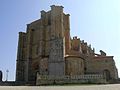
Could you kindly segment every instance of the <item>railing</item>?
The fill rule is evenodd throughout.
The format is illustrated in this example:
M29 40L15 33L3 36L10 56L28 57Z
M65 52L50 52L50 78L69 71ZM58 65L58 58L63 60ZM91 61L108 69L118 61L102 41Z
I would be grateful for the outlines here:
M61 76L47 75L41 75L37 74L37 79L48 80L62 80L65 79L63 80L68 79L78 80L76 79L80 80L78 79L85 79L83 80L88 79L104 79L104 76L101 74L94 74L80 75L76 75L70 76L64 75L66 76Z

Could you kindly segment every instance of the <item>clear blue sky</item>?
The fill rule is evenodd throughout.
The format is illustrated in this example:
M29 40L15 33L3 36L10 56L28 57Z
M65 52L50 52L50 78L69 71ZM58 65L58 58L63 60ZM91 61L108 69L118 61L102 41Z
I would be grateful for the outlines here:
M120 0L0 0L0 50L0 70L2 70L4 75L4 81L6 77L6 69L9 69L9 80L15 80L16 57L17 54L18 32L27 30L26 29L26 24L27 24L35 20L40 18L40 11L42 10L46 10L46 11L50 10L50 6L53 5L60 5L64 6L64 12L70 14L70 21L71 27L70 25L71 32L71 36L76 36L76 35L81 38L82 41L83 39L89 43L87 44L91 44L96 49L96 53L100 53L99 52L100 49L104 50L107 54L108 55L113 55L120 75Z

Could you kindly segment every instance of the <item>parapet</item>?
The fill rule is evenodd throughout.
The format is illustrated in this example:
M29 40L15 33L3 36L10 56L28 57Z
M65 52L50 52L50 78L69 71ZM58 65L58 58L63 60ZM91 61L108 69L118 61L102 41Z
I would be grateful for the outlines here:
M70 14L65 14L68 16L70 16Z
M52 10L53 9L57 7L61 8L61 9L65 8L63 6L59 6L52 5L50 6Z
M76 36L75 37L74 35L73 40L79 40L81 39Z
M19 32L19 35L26 34L25 32Z
M45 16L46 13L43 9L41 12L41 17Z
M106 56L106 53L104 51L100 50L100 54L103 56Z

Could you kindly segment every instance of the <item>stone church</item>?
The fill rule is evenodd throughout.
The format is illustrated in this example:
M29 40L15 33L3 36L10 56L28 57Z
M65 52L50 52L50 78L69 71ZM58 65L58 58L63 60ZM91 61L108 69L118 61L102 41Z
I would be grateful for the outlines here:
M70 36L70 25L69 16L71 15L63 13L63 8L62 6L58 6L52 5L50 11L41 11L41 19L34 21L29 24L27 24L27 28L26 32L19 32L19 40L18 45L17 60L16 77L16 81L29 83L30 82L35 82L38 80L38 76L43 81L42 76L47 76L62 77L69 76L67 77L74 76L82 76L85 78L84 76L88 77L88 76L93 78L98 76L94 76L96 75L102 75L105 79L109 80L113 80L118 78L118 74L113 57L114 56L107 56L105 52L101 50L100 49L100 54L96 54L94 48L91 48L91 45L89 45L83 40L81 40L76 36L72 38Z

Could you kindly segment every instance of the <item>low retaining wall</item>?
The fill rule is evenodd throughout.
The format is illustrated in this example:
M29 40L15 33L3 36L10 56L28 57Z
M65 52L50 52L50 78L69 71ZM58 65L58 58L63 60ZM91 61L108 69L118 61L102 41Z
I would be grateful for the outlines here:
M96 74L92 75L83 75L69 76L55 76L41 75L37 74L36 86L37 85L42 85L57 84L65 84L80 83L106 83L106 80L103 76L103 75Z

